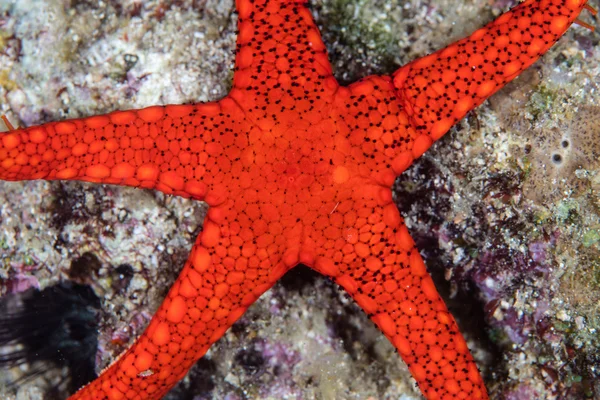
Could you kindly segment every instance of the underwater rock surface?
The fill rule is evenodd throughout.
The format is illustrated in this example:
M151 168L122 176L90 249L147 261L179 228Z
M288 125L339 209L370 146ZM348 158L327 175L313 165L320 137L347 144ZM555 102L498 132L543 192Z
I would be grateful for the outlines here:
M554 48L528 71L461 122L395 183L396 200L442 294L459 323L486 381L491 398L524 399L593 398L600 395L600 175L598 171L600 56L600 35L574 26ZM228 92L235 45L234 2L213 0L95 2L8 0L0 3L0 112L16 124L27 125L157 104L215 100ZM70 182L0 183L0 294L19 293L33 287L42 289L66 279L91 286L102 302L97 369L105 367L141 333L183 264L206 211L205 205L148 191ZM330 282L307 269L297 269L264 295L171 393L167 399L420 399L403 361L363 313ZM391 73L397 66L449 44L492 20L517 1L468 1L313 0L312 9L329 50L336 77L345 84L366 75ZM0 381L0 397L8 399L40 399L53 380L40 377L14 390ZM22 371L12 370L2 378L15 379Z

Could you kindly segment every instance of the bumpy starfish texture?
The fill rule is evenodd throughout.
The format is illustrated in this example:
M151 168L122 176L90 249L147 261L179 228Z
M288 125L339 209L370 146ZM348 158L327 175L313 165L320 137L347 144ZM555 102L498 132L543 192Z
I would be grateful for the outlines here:
M0 137L0 178L5 180L54 179L78 180L156 189L165 193L207 201L210 207L201 232L177 281L141 337L97 379L79 391L70 399L158 399L173 387L260 295L300 262L333 279L354 298L397 349L427 399L487 399L485 386L464 340L435 287L397 209L390 188L396 177L470 111L532 64L561 37L586 6L586 0L528 0L465 39L398 69L392 76L371 76L344 88L334 78L320 34L304 1L236 0L239 16L234 83L230 94L218 102L190 105L157 106L15 130Z

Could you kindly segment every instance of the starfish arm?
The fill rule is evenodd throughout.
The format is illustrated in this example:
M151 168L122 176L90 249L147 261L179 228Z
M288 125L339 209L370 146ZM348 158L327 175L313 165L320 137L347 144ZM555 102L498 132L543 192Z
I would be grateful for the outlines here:
M359 175L363 177L368 177L382 185L389 187L393 185L395 180L414 160L418 155L414 153L415 140L419 134L411 124L408 114L401 104L391 78L386 76L369 76L346 87L341 87L336 91L333 102L334 127L339 137L337 146L340 152L348 153Z
M259 231L258 223L252 223L232 210L236 203L229 200L219 206L210 208L200 234L183 269L144 333L108 368L95 380L72 396L69 400L115 400L135 398L147 400L160 399L180 380L184 377L193 364L206 353L210 346L222 337L230 326L241 317L248 307L276 282L289 268L285 266L279 252L261 236L255 238L253 234Z
M326 49L305 0L235 0L239 16L235 69L231 95L248 114L248 118L260 128L264 130L289 128L293 122L303 118L310 119L313 112L318 110L324 106L318 99L323 99L333 94L338 86L337 82L333 76Z
M443 300L439 295L419 253L407 232L403 225L398 227L398 232L384 243L396 252L376 257L368 258L366 263L359 263L351 267L336 281L346 289L395 347L408 367L424 396L428 399L488 399L486 388L475 363L455 320L449 312ZM380 275L363 275L361 281L356 274L369 268L372 263L381 264ZM354 282L348 283L354 277Z
M427 399L488 399L486 389L474 361L454 319L439 295L419 253L394 203L389 189L376 185L357 185L352 212L347 212L342 200L337 210L341 221L354 221L354 226L343 229L343 240L325 242L323 251L317 256L313 267L319 272L332 278L349 293L397 349Z
M244 131L245 117L232 99L226 98L218 102L193 105L157 106L139 110L119 111L110 114L50 123L28 128L14 130L0 135L0 180L77 180L157 189L169 194L205 199L209 190L220 184L219 180L227 170L228 150L242 147L245 143L235 143L245 139L234 137L234 132Z
M472 35L430 55L414 61L396 71L393 75L393 82L399 99L411 119L412 124L419 134L413 144L413 153L418 157L471 110L479 105L540 58L566 31L586 6L587 0L528 0L518 5Z

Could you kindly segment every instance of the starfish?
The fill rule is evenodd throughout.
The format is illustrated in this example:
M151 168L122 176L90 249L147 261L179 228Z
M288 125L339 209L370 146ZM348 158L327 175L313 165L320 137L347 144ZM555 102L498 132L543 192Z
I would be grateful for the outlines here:
M586 0L527 0L470 36L430 55L407 64L389 76L369 76L345 88L334 79L324 44L304 1L237 0L238 32L233 90L223 99L210 103L150 107L14 130L0 137L0 178L6 180L78 180L159 190L167 194L205 201L210 207L201 232L178 278L146 330L133 345L95 380L70 399L158 399L176 384L257 298L293 267L301 263L334 280L363 308L398 351L427 399L487 399L484 383L453 317L448 312L392 199L391 184L404 171L459 120L533 63L564 34L586 6Z

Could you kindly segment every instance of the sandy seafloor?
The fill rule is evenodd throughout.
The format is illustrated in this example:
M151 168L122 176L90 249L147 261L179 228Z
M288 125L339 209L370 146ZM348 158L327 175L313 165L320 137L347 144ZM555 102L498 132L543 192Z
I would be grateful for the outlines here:
M574 26L554 48L525 74L473 112L398 179L395 188L398 203L444 298L456 317L483 374L492 399L600 399L600 34ZM122 1L0 0L0 112L20 126L152 105L215 100L226 94L231 83L236 20L232 0L126 0ZM205 205L149 191L81 183L38 182L0 183L0 294L47 286L73 276L72 264L86 253L97 259L96 266L77 274L79 280L90 284L102 301L98 369L107 365L142 331L183 264L206 211ZM265 294L167 399L420 399L402 359L362 312L330 282L302 270ZM336 77L345 84L372 73L389 74L405 63L463 37L517 2L509 0L393 0L312 0L312 8L329 50ZM40 399L46 386L42 378L20 386L16 392L2 383L19 371L0 371L0 399ZM134 269L131 280L120 285L116 267L126 263ZM582 18L600 27L600 21L587 13ZM592 0L590 4L600 9L600 1ZM110 342L117 336L123 344Z

